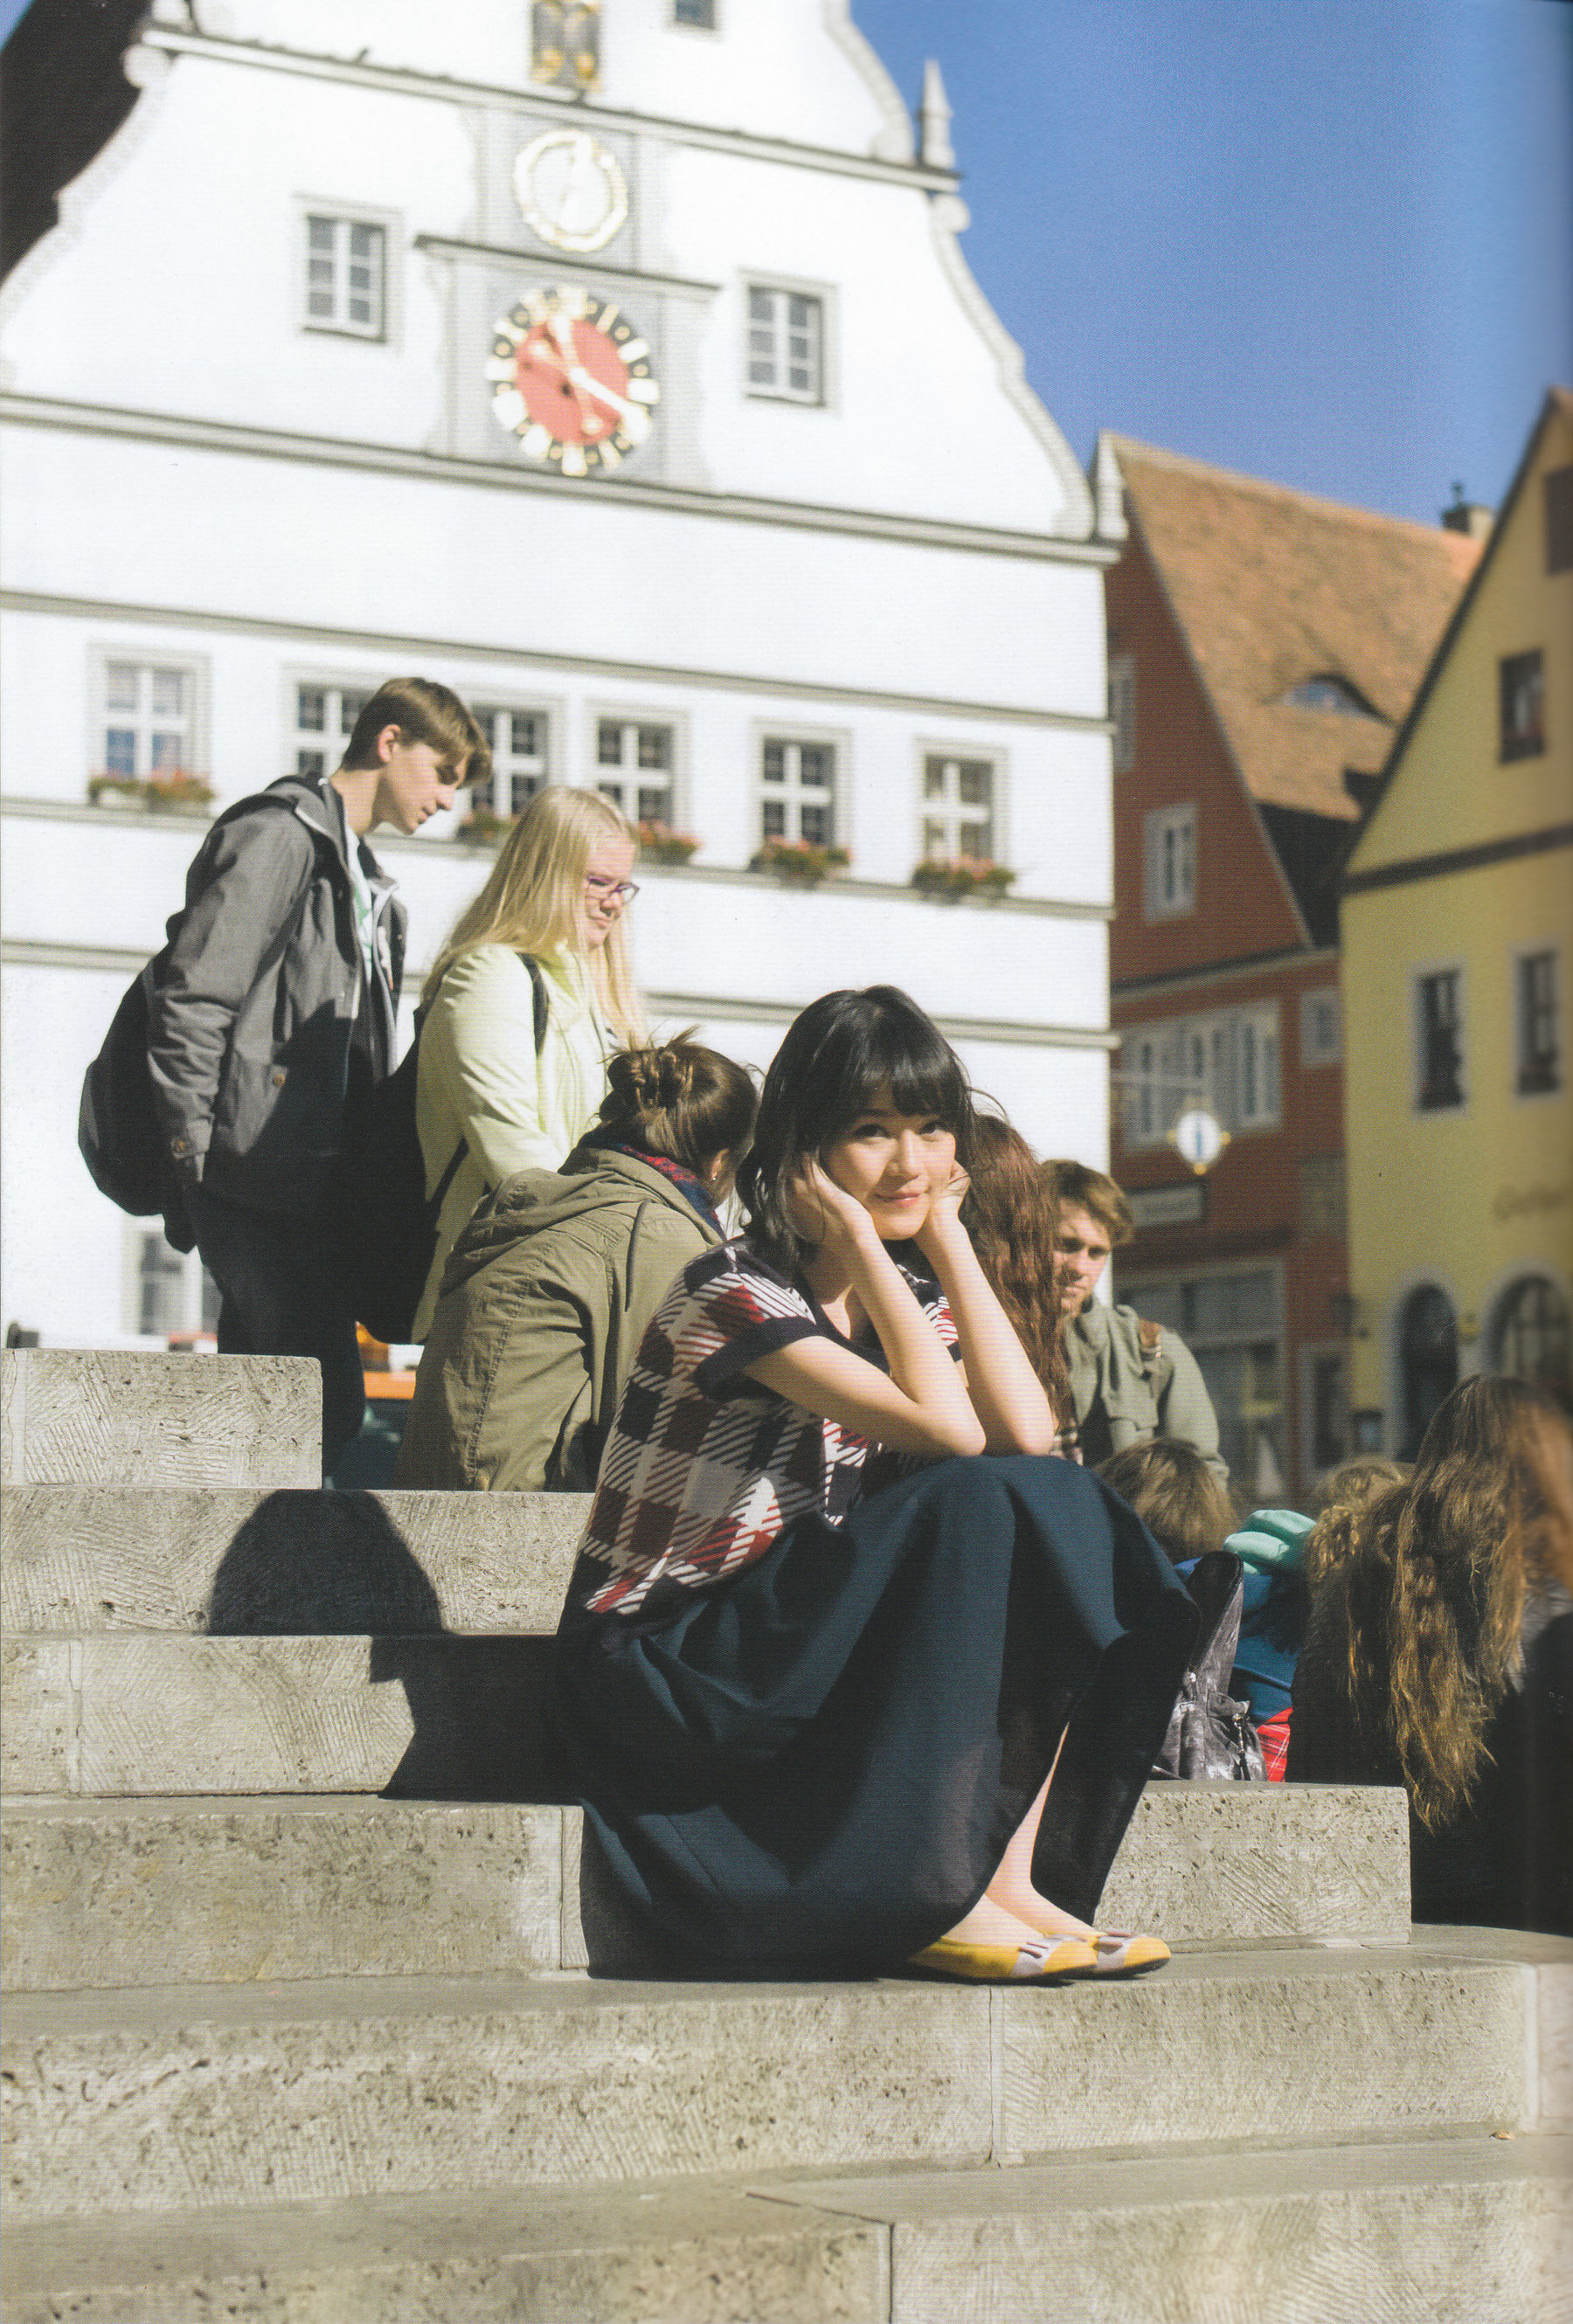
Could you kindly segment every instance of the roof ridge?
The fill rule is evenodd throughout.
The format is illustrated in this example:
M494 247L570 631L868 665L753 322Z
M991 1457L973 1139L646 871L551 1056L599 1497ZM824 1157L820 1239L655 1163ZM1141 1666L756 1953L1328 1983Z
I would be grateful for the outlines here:
M1431 542L1469 539L1439 524L1430 525L1416 520L1386 514L1223 466L1106 431L1121 464L1129 456L1154 466L1181 471L1234 488L1301 504L1319 512L1361 522L1383 530L1405 531Z

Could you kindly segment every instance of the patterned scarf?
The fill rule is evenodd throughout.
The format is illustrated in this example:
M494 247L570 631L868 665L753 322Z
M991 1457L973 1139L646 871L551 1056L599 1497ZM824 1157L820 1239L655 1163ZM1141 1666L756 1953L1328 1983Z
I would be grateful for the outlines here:
M719 1233L723 1232L720 1219L702 1183L692 1172L667 1157L650 1152L611 1125L604 1125L582 1137L575 1152L619 1152L627 1154L670 1180L701 1218Z

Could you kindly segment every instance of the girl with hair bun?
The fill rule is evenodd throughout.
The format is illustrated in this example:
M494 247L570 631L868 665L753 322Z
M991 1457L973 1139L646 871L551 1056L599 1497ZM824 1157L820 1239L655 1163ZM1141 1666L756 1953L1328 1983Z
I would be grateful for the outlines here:
M1161 1741L1196 1628L1196 1610L1152 1536L1093 1473L1050 1455L1056 1415L960 1221L976 1128L965 1071L935 1026L903 992L886 986L825 995L794 1020L765 1079L753 1147L737 1176L746 1234L689 1264L650 1323L613 1425L556 1644L551 1726L586 1815L582 1899L592 1967L603 1972L717 1976L923 1971L986 1981L1124 1974L1167 1960L1161 1941L1091 1924L1108 1868Z
M537 793L511 831L481 891L457 920L424 982L415 1113L430 1197L443 1192L435 1252L412 1332L417 1341L427 1335L449 1252L482 1196L521 1168L554 1171L594 1120L606 1085L605 1059L618 1042L644 1038L642 1003L632 974L625 924L638 834L613 802L592 792L552 784Z
M662 1045L625 1049L611 1057L598 1125L581 1139L558 1172L527 1169L513 1175L477 1208L450 1253L422 1355L394 1482L419 1489L588 1490L595 1484L602 1443L646 1326L682 1268L723 1240L717 1205L726 1200L753 1122L757 1093L745 1069L683 1035Z

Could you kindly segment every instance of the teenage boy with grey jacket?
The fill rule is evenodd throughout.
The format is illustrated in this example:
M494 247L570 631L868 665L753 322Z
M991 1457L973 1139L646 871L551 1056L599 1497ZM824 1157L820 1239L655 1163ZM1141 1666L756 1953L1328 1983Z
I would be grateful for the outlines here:
M169 942L155 964L148 1047L154 1108L171 1157L191 1235L221 1294L217 1336L220 1351L314 1357L323 1369L323 1463L326 1469L359 1431L365 1399L355 1321L323 1217L348 1111L393 1065L405 917L364 835L381 823L410 835L486 767L486 743L471 714L446 687L412 678L380 687L357 719L343 764L331 776L287 778L228 809L212 826L188 874L185 908L169 922Z

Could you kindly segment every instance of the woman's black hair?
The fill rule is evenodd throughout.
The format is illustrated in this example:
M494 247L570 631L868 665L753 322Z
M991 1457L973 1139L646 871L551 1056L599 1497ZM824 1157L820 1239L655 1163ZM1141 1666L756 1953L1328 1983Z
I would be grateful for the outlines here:
M808 1158L820 1158L888 1089L891 1104L904 1116L938 1119L955 1136L959 1167L967 1167L972 1143L973 1111L969 1081L959 1059L929 1017L910 997L893 986L879 985L863 991L845 990L825 995L803 1010L789 1028L765 1077L750 1153L737 1174L737 1192L751 1247L785 1273L800 1272L815 1248L794 1231L784 1212L783 1188Z

